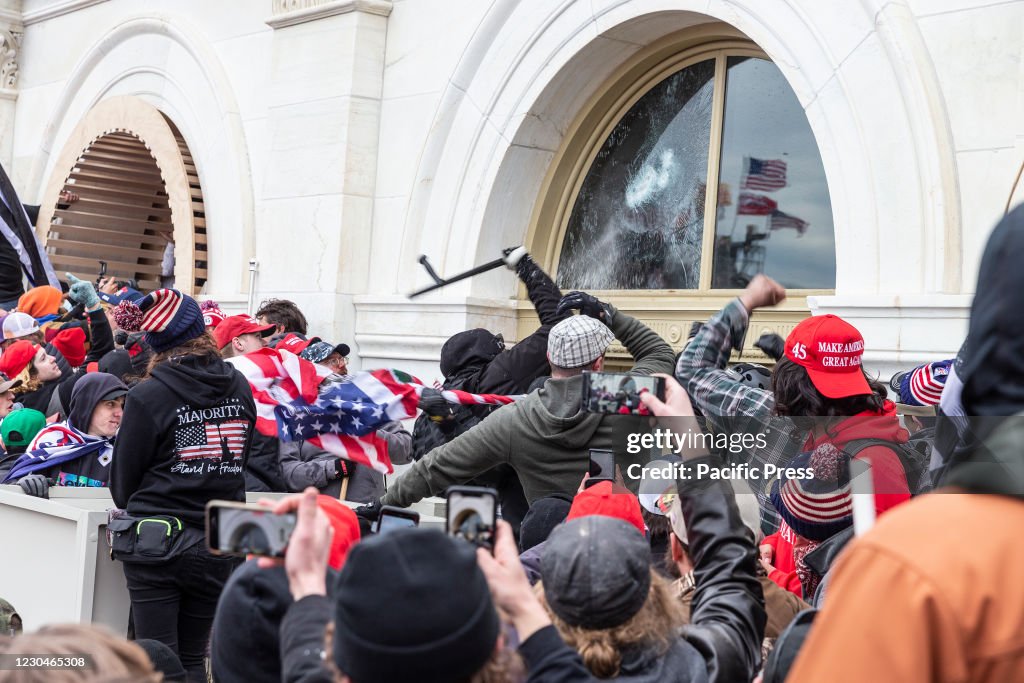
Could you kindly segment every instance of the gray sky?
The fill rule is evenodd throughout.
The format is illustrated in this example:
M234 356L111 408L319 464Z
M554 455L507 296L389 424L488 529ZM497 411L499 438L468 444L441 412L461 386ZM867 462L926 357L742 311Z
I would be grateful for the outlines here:
M732 228L743 170L743 156L765 159L781 159L787 163L787 188L770 192L752 192L766 195L777 202L779 210L807 221L811 224L802 238L793 230L777 230L763 243L766 248L765 272L790 287L815 288L833 288L835 277L835 255L833 222L827 185L819 152L805 115L795 95L776 66L767 60L748 59L728 70L726 106L720 181L731 186L733 205L719 212L720 222L717 234L729 234ZM736 237L741 238L748 223L761 229L766 225L767 217L741 216L737 222Z

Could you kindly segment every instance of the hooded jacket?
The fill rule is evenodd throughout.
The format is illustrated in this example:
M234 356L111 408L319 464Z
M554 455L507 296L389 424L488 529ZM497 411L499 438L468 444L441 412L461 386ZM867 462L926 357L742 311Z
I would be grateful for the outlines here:
M547 380L541 389L495 411L473 429L428 454L397 479L382 500L383 504L407 506L425 497L441 493L450 485L464 483L499 464L510 464L518 474L528 501L559 494L573 496L588 468L590 448L612 449L616 436L623 436L626 430L622 417L582 411L582 375L568 378ZM635 319L618 311L613 318L612 331L636 360L632 374L643 375L670 372L674 358L673 350L660 336ZM617 464L625 474L628 463L620 460ZM642 464L644 455L637 454L637 462Z
M115 449L110 484L114 504L133 514L172 515L195 527L203 527L205 505L210 499L245 501L245 468L254 429L256 409L248 383L238 371L217 357L189 355L154 366L150 378L133 387L127 396L121 430Z
M72 395L70 415L66 421L49 426L38 433L26 450L26 455L16 462L8 475L12 481L30 473L39 473L53 480L60 486L103 487L108 485L114 438L88 435L93 412L103 396L114 390L126 388L120 380L106 373L92 373L78 382ZM44 467L45 462L31 462L34 460L58 461L50 467Z

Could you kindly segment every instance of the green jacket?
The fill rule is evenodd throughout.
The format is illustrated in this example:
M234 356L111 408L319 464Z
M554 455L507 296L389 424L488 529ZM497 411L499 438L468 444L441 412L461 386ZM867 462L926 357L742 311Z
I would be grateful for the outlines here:
M587 469L590 448L612 449L614 427L620 439L625 417L581 412L582 375L563 379L549 379L542 388L514 403L498 409L472 429L426 455L395 481L382 499L383 504L405 507L426 497L442 493L451 485L462 484L500 464L510 464L517 472L529 502L555 494L574 495ZM610 329L636 360L631 374L671 373L674 361L674 351L659 335L635 319L617 311ZM616 462L625 475L626 469L625 457L636 458L639 463L647 459L616 452Z

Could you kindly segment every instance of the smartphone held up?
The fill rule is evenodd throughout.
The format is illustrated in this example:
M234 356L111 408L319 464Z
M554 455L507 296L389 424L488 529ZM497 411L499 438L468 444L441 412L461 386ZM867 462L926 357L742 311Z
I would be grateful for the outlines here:
M643 416L652 415L640 399L640 395L645 392L650 392L664 402L665 396L665 383L662 377L632 375L624 373L612 373L583 371L582 411L609 414Z
M463 539L476 546L485 548L493 553L496 529L497 511L497 492L490 488L466 486L453 486L446 489L447 501L446 532L450 535Z
M614 452L610 450L596 449L590 449L589 456L588 477L584 486L588 488L603 481L609 481L614 482L616 477Z
M414 528L419 526L420 516L418 512L403 508L385 505L381 509L379 517L374 530L378 534L385 534L398 529L407 528Z
M206 510L206 533L208 550L213 554L245 557L250 556L278 558L284 557L285 550L297 523L297 516L293 513L277 514L265 507L234 502L214 500L208 503Z

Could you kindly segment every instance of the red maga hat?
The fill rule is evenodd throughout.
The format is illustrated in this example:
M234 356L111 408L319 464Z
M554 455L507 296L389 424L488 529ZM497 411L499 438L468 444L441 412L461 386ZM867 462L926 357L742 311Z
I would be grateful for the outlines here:
M788 359L805 368L815 388L826 398L836 399L873 393L861 368L864 345L863 337L857 329L839 317L832 315L824 315L807 318L792 331L786 340L785 354Z
M224 348L236 337L247 334L257 333L264 337L268 336L273 333L275 325L262 325L252 316L242 314L228 317L219 323L213 331L216 342L218 348Z

